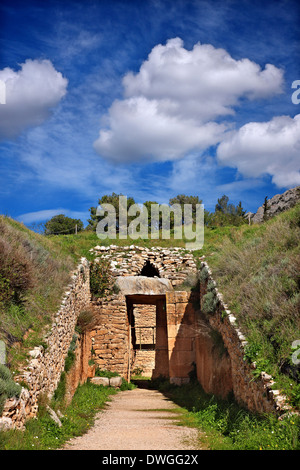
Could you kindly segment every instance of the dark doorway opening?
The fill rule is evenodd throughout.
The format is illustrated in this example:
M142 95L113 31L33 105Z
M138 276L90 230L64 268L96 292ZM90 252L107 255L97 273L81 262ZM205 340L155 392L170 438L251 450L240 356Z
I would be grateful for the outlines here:
M160 277L159 272L152 263L151 264L149 260L147 260L141 271L140 275L142 276L151 277Z
M126 295L129 330L128 345L129 354L128 371L129 381L133 364L136 364L135 359L139 353L149 353L153 352L153 356L154 362L152 372L152 379L161 376L169 377L168 339L167 330L166 305L166 300L165 295L135 295ZM140 327L136 324L134 310L139 305L151 305L156 306L152 325L140 323ZM139 339L139 335L143 330L148 332L144 338ZM151 335L149 336L150 331Z

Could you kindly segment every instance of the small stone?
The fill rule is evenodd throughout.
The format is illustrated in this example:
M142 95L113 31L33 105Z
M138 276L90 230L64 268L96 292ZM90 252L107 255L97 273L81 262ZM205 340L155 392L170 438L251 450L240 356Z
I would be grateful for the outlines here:
M29 351L29 355L34 359L38 359L37 358L42 356L43 348L44 350L43 346L37 346L39 347L35 347L33 350Z
M0 418L0 431L7 431L14 428L12 427L14 427L12 419L7 417L4 417Z
M90 382L96 385L110 386L109 385L109 378L105 377L95 377L91 378Z
M272 376L268 374L265 372L261 372L261 376L264 381L269 382L271 379L272 381Z
M122 384L122 377L111 377L109 381L110 382L110 386L113 387L120 387Z

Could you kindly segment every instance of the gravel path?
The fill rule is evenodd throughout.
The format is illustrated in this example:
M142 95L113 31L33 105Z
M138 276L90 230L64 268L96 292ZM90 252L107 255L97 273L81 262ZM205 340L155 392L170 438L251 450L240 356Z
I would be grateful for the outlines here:
M176 405L159 392L154 390L142 389L137 389L121 392L113 396L106 409L98 414L93 427L85 435L72 439L65 445L64 450L195 450L198 431L195 429L176 425L177 417L175 411Z

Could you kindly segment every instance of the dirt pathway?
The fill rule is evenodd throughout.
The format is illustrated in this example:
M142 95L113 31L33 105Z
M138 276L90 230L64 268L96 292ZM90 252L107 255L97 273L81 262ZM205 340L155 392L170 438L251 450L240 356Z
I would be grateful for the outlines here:
M86 434L71 440L65 445L64 450L196 450L198 430L176 425L178 421L175 411L176 405L159 392L154 390L142 389L137 389L121 392L112 397L105 410L100 412L97 416L93 428Z

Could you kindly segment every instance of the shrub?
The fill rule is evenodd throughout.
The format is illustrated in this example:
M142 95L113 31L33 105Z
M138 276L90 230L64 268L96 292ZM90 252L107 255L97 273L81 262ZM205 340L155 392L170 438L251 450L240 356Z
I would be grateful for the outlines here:
M101 370L102 369L97 368L95 372L95 376L98 377L105 377L109 378L113 377L117 377L120 375L116 372L110 371L105 369Z
M205 267L201 269L199 276L200 283L205 283L207 280L209 276L208 269Z
M84 226L82 220L70 218L62 214L53 217L45 223L45 235L69 234L74 233L77 227L77 232L83 230Z
M110 267L109 262L103 259L99 259L96 261L92 261L90 265L90 285L91 293L94 298L101 298L106 294L111 291L112 287L111 284Z
M95 316L93 311L91 308L87 308L83 310L82 310L79 315L77 321L76 330L80 333L82 333L88 329L93 327L94 324L96 320L95 321Z
M202 311L207 314L213 314L215 311L217 307L219 302L216 294L215 290L213 290L206 293L203 297Z
M1 294L0 301L7 303L8 301L12 300L19 302L26 291L33 286L33 267L20 248L16 248L10 243L2 238L0 238L0 282Z
M5 366L2 364L0 364L0 377L2 380L7 381L11 379L12 378L10 370Z
M13 381L13 379L10 370L5 366L1 364L0 365L0 415L2 414L4 405L7 398L11 398L15 396L19 398L21 391L21 386Z

